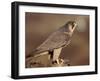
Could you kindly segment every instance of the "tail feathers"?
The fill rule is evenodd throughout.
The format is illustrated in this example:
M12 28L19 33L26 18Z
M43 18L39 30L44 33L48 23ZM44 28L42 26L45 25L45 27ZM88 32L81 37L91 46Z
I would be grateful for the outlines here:
M44 52L39 54L34 55L34 57L40 57L40 56L48 54L48 52Z
M32 51L32 52L27 55L27 57L37 57L48 54L48 51L40 51L36 49Z

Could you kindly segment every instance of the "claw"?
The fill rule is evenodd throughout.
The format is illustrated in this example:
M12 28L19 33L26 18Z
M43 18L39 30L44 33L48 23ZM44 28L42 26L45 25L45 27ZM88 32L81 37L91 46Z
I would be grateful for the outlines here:
M59 58L60 65L61 64L65 63L64 62L64 60Z
M64 60L59 58L59 59L54 60L56 61L52 61L52 64L63 64L64 62Z

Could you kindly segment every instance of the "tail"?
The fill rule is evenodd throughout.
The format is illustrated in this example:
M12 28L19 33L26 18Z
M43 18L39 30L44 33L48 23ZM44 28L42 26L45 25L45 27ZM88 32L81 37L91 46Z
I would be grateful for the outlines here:
M40 51L36 49L34 50L27 55L26 57L37 57L48 54L48 51Z
M48 54L48 52L42 52L33 56L36 57L40 57L40 56Z

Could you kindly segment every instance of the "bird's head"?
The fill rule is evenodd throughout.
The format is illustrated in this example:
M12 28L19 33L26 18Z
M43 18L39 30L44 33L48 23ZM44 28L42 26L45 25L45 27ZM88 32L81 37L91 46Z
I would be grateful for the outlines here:
M74 21L68 21L70 22L66 22L68 23L66 24L68 32L74 33L73 32L77 26L77 23Z

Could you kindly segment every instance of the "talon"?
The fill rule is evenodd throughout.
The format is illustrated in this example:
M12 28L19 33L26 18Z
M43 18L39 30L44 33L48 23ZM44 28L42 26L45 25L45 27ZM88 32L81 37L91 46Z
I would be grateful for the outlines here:
M52 64L57 64L57 63L56 59L55 61L52 61Z
M56 60L58 65L59 63L60 65L59 59Z
M62 64L64 61L63 59L59 59L59 60Z
M64 60L62 59L57 59L54 61L52 61L52 64L59 64L64 62Z

